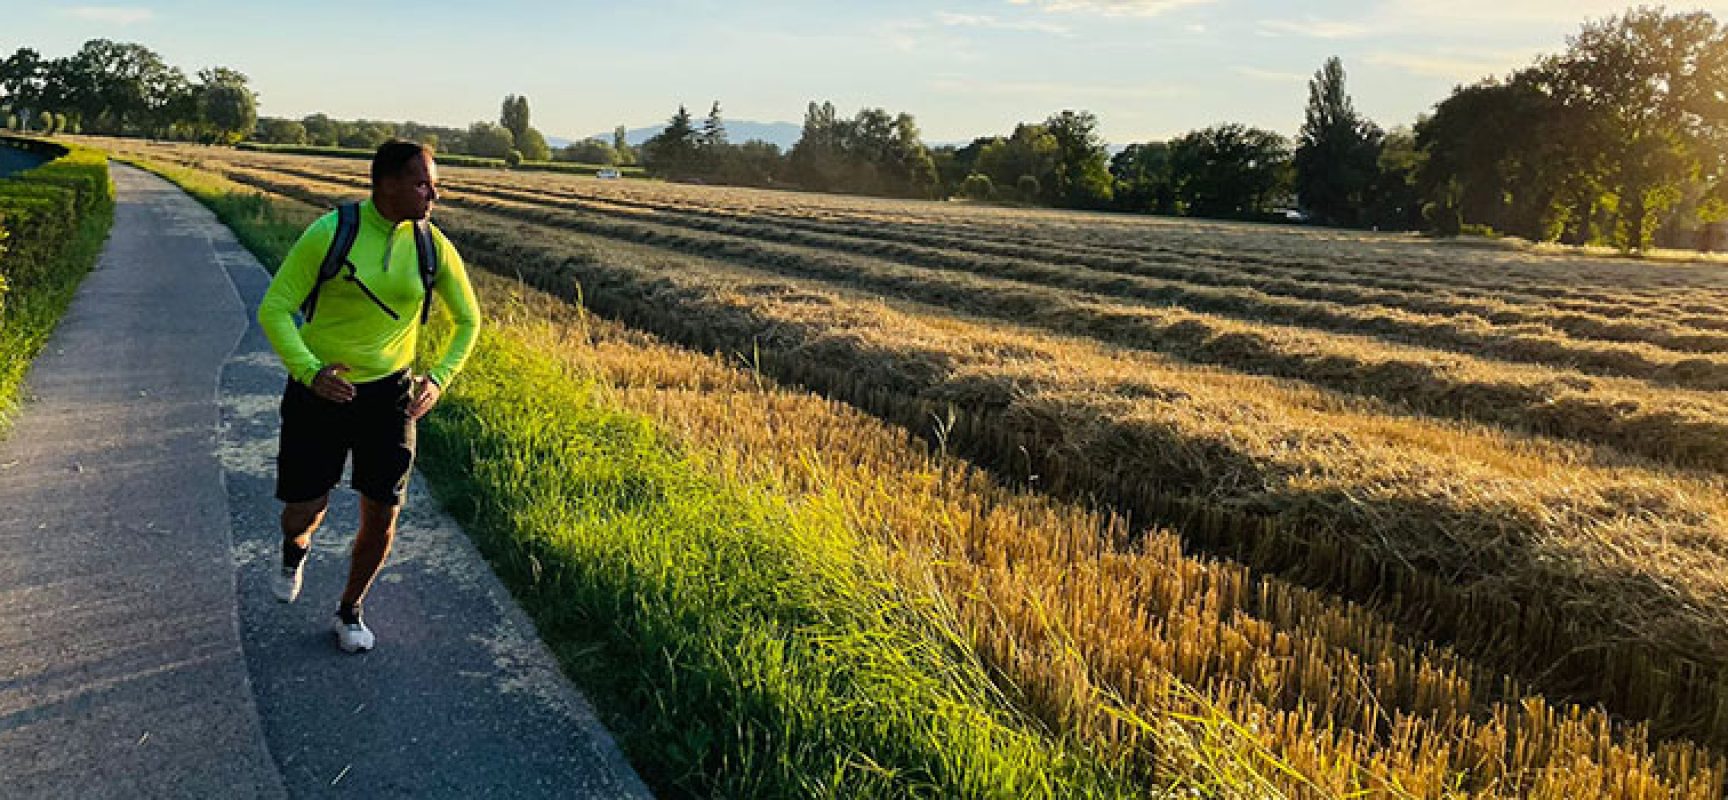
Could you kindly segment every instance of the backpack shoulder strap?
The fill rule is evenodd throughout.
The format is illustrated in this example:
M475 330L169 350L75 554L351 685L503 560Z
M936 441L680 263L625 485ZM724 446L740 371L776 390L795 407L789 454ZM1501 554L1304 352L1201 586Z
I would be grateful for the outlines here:
M419 270L424 292L421 323L425 324L428 320L439 262L439 254L437 244L432 234L430 224L424 220L415 220L413 224Z
M301 307L302 317L309 323L315 313L319 292L323 284L338 274L352 249L359 232L360 222L359 203L344 203L337 207L337 228L332 242L321 263L316 281Z

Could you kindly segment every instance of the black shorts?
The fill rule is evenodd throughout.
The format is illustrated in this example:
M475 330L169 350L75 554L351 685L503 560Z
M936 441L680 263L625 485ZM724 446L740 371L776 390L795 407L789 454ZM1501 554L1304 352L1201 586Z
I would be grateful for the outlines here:
M327 494L339 481L349 453L353 455L352 488L361 495L378 502L398 505L404 496L416 451L416 425L407 415L413 381L405 370L372 382L355 384L356 397L348 403L336 403L318 397L309 387L289 378L281 404L282 426L279 446L276 497L287 504L315 500Z

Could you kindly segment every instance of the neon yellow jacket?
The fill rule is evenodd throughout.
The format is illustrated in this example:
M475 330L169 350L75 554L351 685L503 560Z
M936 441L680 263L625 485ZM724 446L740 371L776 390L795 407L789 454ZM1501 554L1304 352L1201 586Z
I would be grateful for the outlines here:
M337 214L333 211L312 223L289 252L261 301L258 322L292 378L308 386L318 371L330 363L344 363L353 369L343 377L356 383L379 379L411 365L417 349L423 291L411 222L391 223L378 212L369 198L361 204L360 228L349 257L358 278L384 305L374 301L343 272L323 284L312 321L297 328L295 314L316 282L319 268L337 230ZM431 231L440 258L432 291L453 317L455 334L441 360L428 375L445 388L472 351L479 328L479 310L459 252L434 225Z

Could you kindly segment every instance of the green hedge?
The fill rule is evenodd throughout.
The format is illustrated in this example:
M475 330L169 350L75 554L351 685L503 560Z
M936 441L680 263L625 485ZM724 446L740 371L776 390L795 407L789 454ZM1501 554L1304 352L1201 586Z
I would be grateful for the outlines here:
M53 155L55 160L0 180L0 428L4 427L28 365L44 344L82 278L95 263L112 220L114 194L105 155L99 151L34 139L0 136L0 143Z

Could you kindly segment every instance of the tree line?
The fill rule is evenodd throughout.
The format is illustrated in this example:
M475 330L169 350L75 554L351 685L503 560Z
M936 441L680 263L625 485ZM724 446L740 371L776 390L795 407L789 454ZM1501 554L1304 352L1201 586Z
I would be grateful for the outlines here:
M47 60L36 50L24 46L0 62L0 119L8 129L46 133L81 133L140 136L215 143L233 143L251 134L256 123L256 94L249 89L247 75L221 65L197 72L194 80L143 45L99 39L86 42L74 55Z
M1728 30L1707 12L1676 13L1642 7L1583 25L1564 50L1504 77L1458 87L1412 125L1383 129L1353 108L1341 60L1328 58L1309 82L1304 120L1295 137L1238 123L1220 123L1166 140L1133 143L1114 151L1101 139L1095 114L1070 108L961 145L927 146L912 114L868 107L846 117L830 102L808 104L800 139L788 152L763 141L730 142L718 101L700 121L681 105L660 132L638 149L630 146L620 125L608 141L591 138L554 150L532 125L526 96L506 95L497 122L477 121L465 128L308 116L298 120L255 117L256 98L242 73L219 66L199 72L195 82L140 45L93 40L71 57L48 60L26 47L0 63L0 113L12 129L141 135L219 142L248 138L260 142L367 148L395 136L419 140L447 152L521 160L643 165L652 174L671 179L918 198L952 197L1072 208L1257 220L1303 219L1329 225L1438 232L1489 231L1574 244L1611 244L1627 249L1704 244L1728 217L1728 69Z
M1728 29L1706 12L1670 14L1660 9L1639 8L1583 25L1565 49L1511 75L1458 87L1412 126L1384 130L1354 109L1341 60L1329 58L1310 79L1303 124L1295 138L1238 123L1216 124L1172 139L1131 144L1112 154L1098 134L1093 113L1070 109L961 146L925 146L912 115L869 108L843 119L830 103L810 103L799 142L786 155L763 143L729 144L717 105L699 128L682 107L642 153L649 171L669 177L909 197L962 197L1074 208L1258 220L1302 219L1337 226L1406 230L1501 232L1536 240L1642 249L1653 245L1708 246L1712 231L1728 218L1728 72Z

